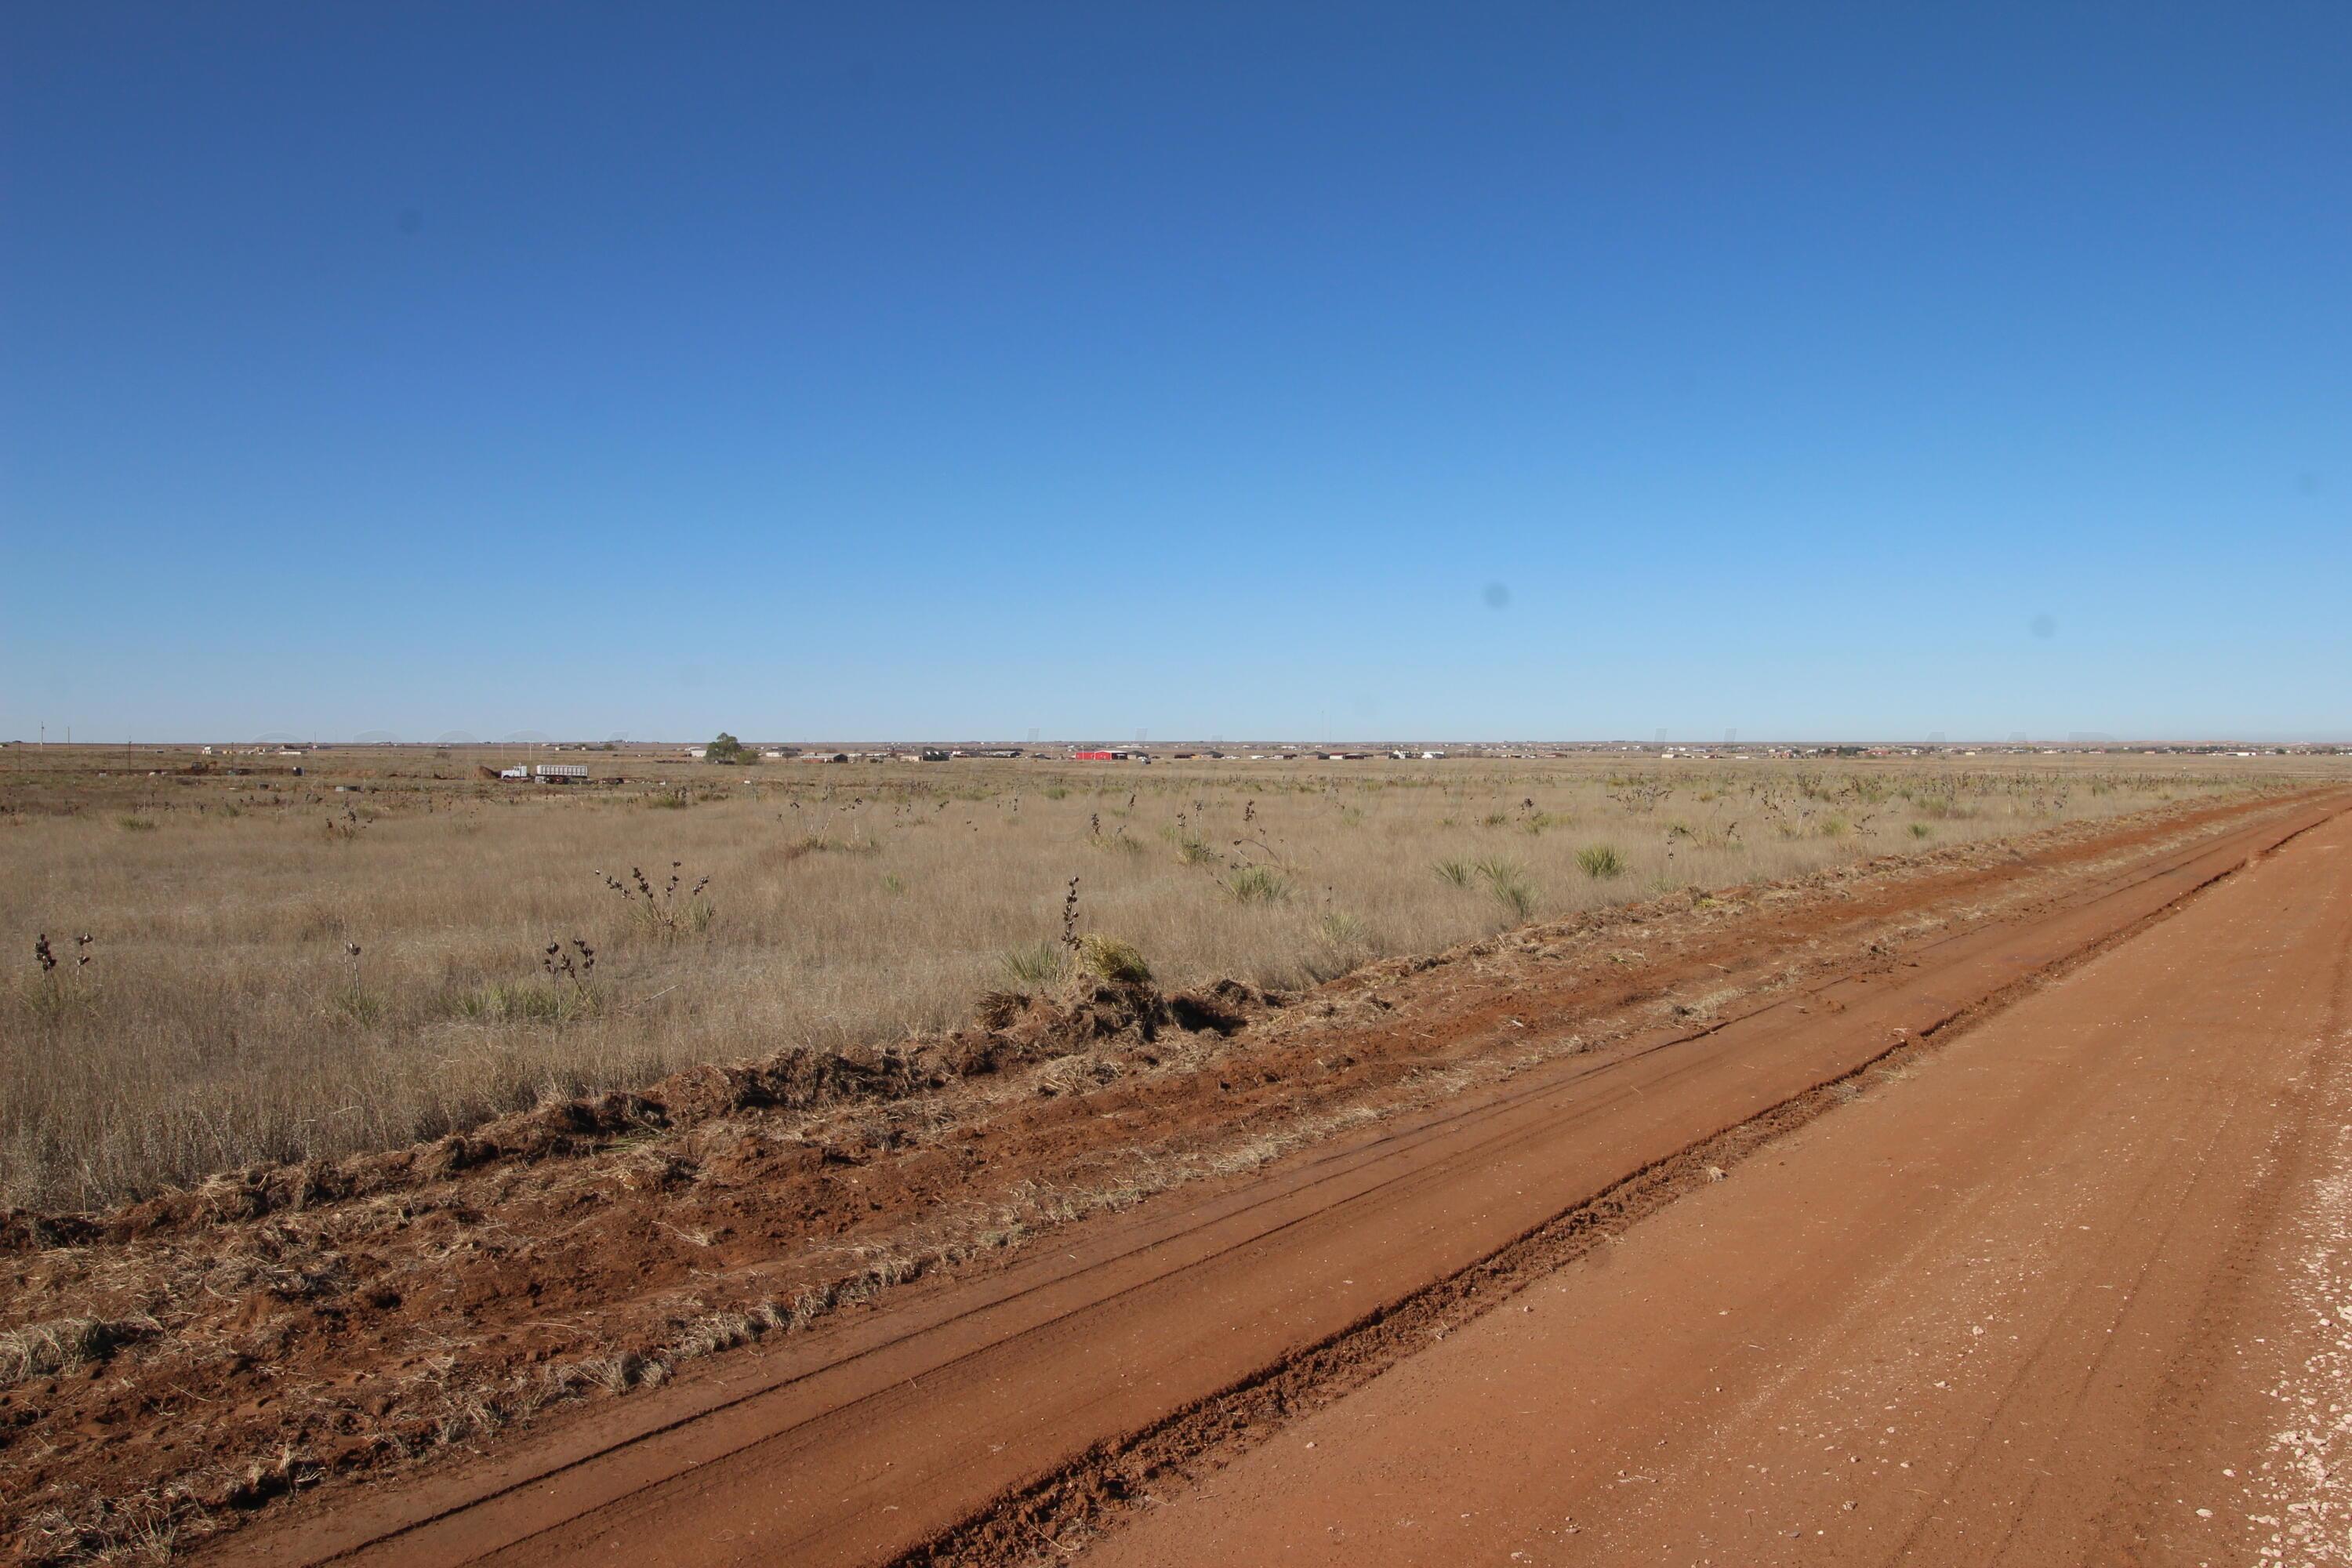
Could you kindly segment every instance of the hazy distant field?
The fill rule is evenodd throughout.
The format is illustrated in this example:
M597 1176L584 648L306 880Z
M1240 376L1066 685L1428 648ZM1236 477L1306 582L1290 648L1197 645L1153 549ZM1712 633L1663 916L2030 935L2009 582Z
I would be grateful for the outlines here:
M751 768L625 762L632 781L560 794L478 781L472 757L341 751L305 758L306 777L149 776L194 757L17 752L0 770L0 1201L47 1207L95 1205L248 1162L343 1153L428 1137L552 1095L641 1081L688 1062L887 1038L961 1023L982 991L1019 986L1051 957L1070 878L1080 879L1080 927L1132 940L1169 984L1231 975L1277 987L1301 986L1383 953L1432 949L1503 925L1684 886L1715 887L2231 791L2283 787L2329 763L2289 759L2054 759L2029 769L1896 763L1414 762L1097 764L1034 761L834 766L773 762Z

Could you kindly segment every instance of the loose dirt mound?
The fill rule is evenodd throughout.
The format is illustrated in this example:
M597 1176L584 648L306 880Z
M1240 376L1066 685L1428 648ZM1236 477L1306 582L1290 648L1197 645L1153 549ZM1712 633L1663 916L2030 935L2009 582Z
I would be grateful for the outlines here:
M1202 991L1164 994L1147 981L1087 979L1053 996L996 992L982 998L972 1027L938 1037L846 1052L793 1049L756 1062L703 1064L674 1074L640 1091L612 1091L520 1112L415 1148L343 1160L253 1167L98 1216L0 1209L0 1252L21 1253L103 1240L124 1241L196 1226L258 1220L272 1214L398 1192L505 1163L591 1154L621 1140L683 1131L750 1112L794 1112L894 1101L945 1089L959 1081L1053 1060L1122 1040L1150 1044L1164 1030L1229 1035L1284 998L1228 979Z

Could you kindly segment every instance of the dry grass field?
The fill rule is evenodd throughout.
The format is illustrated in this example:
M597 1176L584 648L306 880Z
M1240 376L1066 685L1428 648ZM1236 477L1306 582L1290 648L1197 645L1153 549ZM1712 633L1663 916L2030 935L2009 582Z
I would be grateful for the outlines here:
M305 774L235 774L189 753L16 751L0 777L0 1203L50 1209L100 1206L251 1163L339 1155L427 1138L553 1097L642 1082L692 1062L868 1043L956 1025L983 992L1038 984L1055 966L1074 878L1076 927L1132 942L1167 984L1230 977L1295 989L1384 954L1431 950L1496 927L1664 891L1790 877L1832 864L2306 781L2318 762L2147 757L1934 761L1713 762L1661 767L1655 758L1084 764L1040 760L731 768L598 757L598 783L565 793L482 781L468 755L333 751L305 758Z

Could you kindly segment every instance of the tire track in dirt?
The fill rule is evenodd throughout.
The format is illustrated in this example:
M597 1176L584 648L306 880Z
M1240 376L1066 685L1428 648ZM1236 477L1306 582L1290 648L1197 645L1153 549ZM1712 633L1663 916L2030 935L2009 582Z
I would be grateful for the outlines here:
M1736 1180L1659 1215L1604 1270L1573 1267L1472 1328L1189 1486L1163 1486L1155 1510L1100 1543L1105 1568L1219 1559L1244 1542L1252 1560L1362 1564L1439 1562L2053 1564L2322 1561L2334 1544L2273 1516L2224 1518L2232 1481L2269 1462L2283 1387L2317 1412L2339 1330L2273 1282L2309 1273L2331 1226L2281 1202L2325 1204L2342 1108L2352 884L2332 871L2352 847L2345 818L2252 868L1949 1043L1919 1075L1785 1141ZM2262 1502L2297 1489L2265 1469Z

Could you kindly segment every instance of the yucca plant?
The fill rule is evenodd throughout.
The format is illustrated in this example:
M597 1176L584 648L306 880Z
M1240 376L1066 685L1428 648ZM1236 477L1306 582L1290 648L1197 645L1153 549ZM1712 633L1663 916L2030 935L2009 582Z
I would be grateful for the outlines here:
M1292 890L1290 881L1271 867L1252 865L1236 868L1223 879L1223 885L1229 895L1241 903L1275 903L1288 900Z
M1581 847L1576 854L1577 864L1583 872L1596 880L1610 880L1622 876L1627 868L1622 856L1613 845L1601 844Z
M1068 950L1054 941L1040 941L1009 949L1000 955L999 965L1015 984L1026 986L1046 986L1057 983L1067 972Z
M1500 857L1487 857L1477 862L1474 869L1486 885L1488 894L1513 919L1523 921L1533 918L1538 903L1538 895L1523 868L1517 863Z

